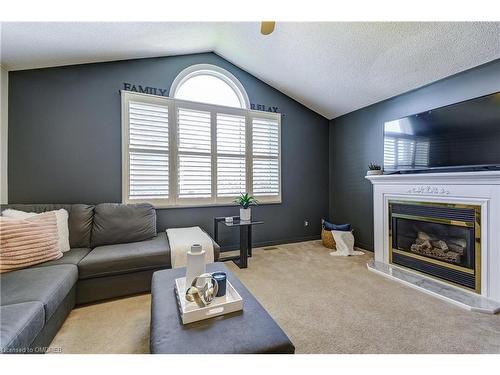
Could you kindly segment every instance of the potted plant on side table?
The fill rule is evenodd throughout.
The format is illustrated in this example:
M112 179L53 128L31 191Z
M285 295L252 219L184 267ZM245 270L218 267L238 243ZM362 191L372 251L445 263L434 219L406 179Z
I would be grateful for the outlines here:
M251 210L250 206L253 205L257 205L258 201L252 196L251 195L250 197L248 193L243 194L243 192L234 202L239 204L241 206L240 211L240 220L243 221L250 221L251 219Z
M379 165L374 163L370 163L368 166L367 176L376 175L381 175L383 174L382 167Z

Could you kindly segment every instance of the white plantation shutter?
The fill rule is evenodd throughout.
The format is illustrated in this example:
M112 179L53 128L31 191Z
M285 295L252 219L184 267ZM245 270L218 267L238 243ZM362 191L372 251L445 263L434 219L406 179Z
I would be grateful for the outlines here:
M178 108L178 115L178 198L210 198L212 194L211 130L211 112L195 110L187 108Z
M185 108L178 108L178 131L179 145L178 147L179 153L184 152L199 152L210 153L211 149L211 127L210 112L194 110Z
M279 122L277 118L266 118L252 117L252 136L253 186L253 196L280 196L280 168L279 164L280 144L280 135Z
M216 122L217 128L217 197L237 197L241 193L246 192L246 162L245 158L246 142L246 135L245 116L230 115L218 113Z
M247 192L258 197L261 203L281 202L280 119L279 114L212 105L130 92L122 92L122 127L123 199L124 203L149 202L158 207L231 203L241 193Z
M169 131L168 106L143 102L129 101L127 111L129 125L127 134L129 155L128 160L129 167L128 174L128 200L153 200L169 198Z
M135 152L130 152L130 186L129 199L163 199L169 197L169 189L168 170L169 166L167 154L158 154Z

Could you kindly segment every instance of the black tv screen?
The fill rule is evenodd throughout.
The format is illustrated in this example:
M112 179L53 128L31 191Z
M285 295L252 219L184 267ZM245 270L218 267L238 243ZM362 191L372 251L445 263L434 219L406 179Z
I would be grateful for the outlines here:
M460 170L476 170L500 168L500 92L454 104L384 123L384 169L385 173L398 172L414 172Z

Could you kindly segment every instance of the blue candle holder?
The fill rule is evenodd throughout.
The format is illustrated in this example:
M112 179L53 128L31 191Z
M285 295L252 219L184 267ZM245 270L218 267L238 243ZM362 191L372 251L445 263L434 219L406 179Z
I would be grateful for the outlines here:
M225 272L214 272L213 274L212 272L212 277L217 281L218 285L218 292L216 296L216 297L220 297L225 296L226 292L226 279L227 277Z

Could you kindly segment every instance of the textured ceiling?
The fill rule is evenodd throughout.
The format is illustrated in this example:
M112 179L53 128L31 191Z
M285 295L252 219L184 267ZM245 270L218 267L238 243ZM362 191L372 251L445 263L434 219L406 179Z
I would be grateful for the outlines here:
M330 119L427 84L445 77L490 61L500 58L500 23L282 23L278 22L274 33L269 36L261 36L259 23L182 23L2 23L0 62L6 69L13 70L112 60L213 51L317 112Z

